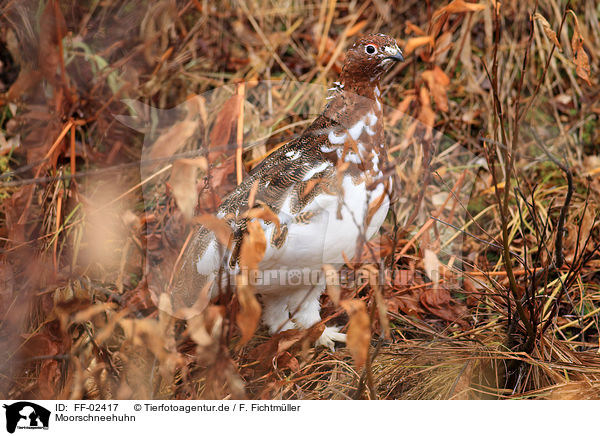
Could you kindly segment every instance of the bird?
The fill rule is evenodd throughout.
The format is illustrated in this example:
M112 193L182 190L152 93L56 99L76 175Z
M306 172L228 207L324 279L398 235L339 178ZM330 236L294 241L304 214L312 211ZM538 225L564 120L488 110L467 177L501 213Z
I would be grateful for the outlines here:
M264 277L255 289L263 304L262 319L272 334L292 329L307 329L320 322L320 297L326 288L322 278L311 280L297 276L300 271L321 271L323 264L340 265L354 256L360 243L370 239L381 227L388 212L392 191L391 174L384 141L383 110L381 100L380 79L395 63L404 61L403 54L394 38L384 34L369 34L360 38L347 50L339 81L331 88L323 111L301 134L266 157L236 188L223 198L216 215L231 227L233 241L229 247L223 247L214 232L202 225L195 229L183 251L173 282L172 297L191 307L204 289L208 289L209 298L215 297L226 280L223 276L236 274L239 270L240 245L249 220L247 210L265 204L278 219L257 219L265 235L266 251L258 266ZM335 342L346 342L346 335L336 326L325 327L315 344L334 349Z

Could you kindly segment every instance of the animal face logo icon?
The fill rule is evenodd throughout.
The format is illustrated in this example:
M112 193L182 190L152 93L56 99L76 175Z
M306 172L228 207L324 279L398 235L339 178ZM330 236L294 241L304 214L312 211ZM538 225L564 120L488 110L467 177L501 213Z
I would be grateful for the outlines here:
M8 433L14 433L17 428L22 429L34 429L39 428L48 429L51 412L43 407L31 402L22 401L8 405L4 405L6 417L6 429Z

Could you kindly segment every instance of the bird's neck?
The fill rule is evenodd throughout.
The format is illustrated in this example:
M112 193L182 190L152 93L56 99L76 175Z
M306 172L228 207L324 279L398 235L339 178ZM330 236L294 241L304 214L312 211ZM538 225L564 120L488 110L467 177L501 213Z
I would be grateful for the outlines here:
M327 98L329 101L324 113L325 116L335 122L340 124L345 127L349 127L360 119L368 112L372 112L377 116L379 124L383 122L382 111L381 97L378 80L368 81L354 81L346 79L342 76L342 82L336 82L336 86L330 89L331 93Z
M383 113L380 98L379 84L377 80L365 82L344 80L334 91L324 112L324 117L329 120L331 127L328 131L328 139L332 148L337 149L337 155L340 156L340 150L345 149L341 155L346 161L357 164L361 169L375 174L381 170L383 162L387 160L384 145Z
M360 96L374 100L377 98L375 89L379 89L379 80L376 78L367 78L361 75L357 75L349 74L345 71L343 71L341 77L340 83L342 88L346 91Z

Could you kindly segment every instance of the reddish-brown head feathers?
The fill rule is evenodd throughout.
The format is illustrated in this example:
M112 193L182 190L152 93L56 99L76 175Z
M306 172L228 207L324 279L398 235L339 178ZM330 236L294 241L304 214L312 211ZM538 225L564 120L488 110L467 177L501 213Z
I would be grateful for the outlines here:
M398 61L404 61L402 53L394 39L389 36L382 34L370 34L360 39L347 51L342 73L341 82L346 88L355 84L361 84L378 81L382 74Z

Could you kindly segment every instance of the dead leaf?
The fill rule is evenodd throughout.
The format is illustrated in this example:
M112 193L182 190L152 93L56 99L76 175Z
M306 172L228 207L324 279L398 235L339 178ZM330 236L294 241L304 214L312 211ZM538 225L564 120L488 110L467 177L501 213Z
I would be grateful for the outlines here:
M363 20L361 21L360 21L354 25L346 32L346 36L347 38L352 36L358 33L367 25L368 21L367 20Z
M446 31L436 38L435 42L434 61L439 65L444 64L449 53L449 51L453 45L452 38L453 34L449 31Z
M210 190L214 191L218 195L222 197L226 195L237 185L236 180L236 159L234 154L224 160L217 166L210 168L209 172L210 176ZM210 155L209 160L210 162Z
M427 275L431 281L436 282L440 279L440 263L438 258L435 252L429 249L425 249L424 253L423 262L425 271Z
M228 152L229 144L231 135L234 128L237 124L237 119L239 115L241 95L235 93L227 100L217 115L216 120L214 121L210 135L209 150L208 158L210 163L214 162L220 157Z
M240 266L252 270L256 270L266 251L266 239L263 230L259 222L254 221L247 222L247 233L244 237L241 247L240 254Z
M433 47L434 41L433 36L429 35L427 36L420 36L414 37L409 39L406 44L403 51L407 55L413 52L417 48L427 44Z
M272 335L269 340L253 349L249 353L249 358L260 362L262 367L266 368L272 365L273 359L286 353L292 354L292 351L296 350L306 343L311 344L315 342L321 335L324 329L324 324L318 324L307 330L300 330L294 329L288 330ZM279 367L279 360L277 362Z
M438 17L443 14L463 13L468 12L474 12L484 10L487 6L487 5L476 3L468 3L462 0L455 0L450 3L434 12L433 17L434 19Z
M230 248L231 244L232 229L224 220L219 218L214 215L210 214L204 214L194 218L193 223L200 224L212 231L220 244L229 248Z
M395 110L390 114L389 123L390 125L394 125L408 113L412 103L415 101L416 97L409 94L401 101L396 110Z
M279 218L271 209L268 205L262 203L245 212L242 216L251 219L259 218L265 221L269 221L275 224L277 233L280 231L280 222Z
M534 13L534 19L539 22L542 26L543 30L546 35L554 44L554 45L558 47L560 51L562 51L562 47L558 39L556 34L547 20L540 13Z
M450 80L443 70L439 66L435 65L433 70L428 70L422 73L422 77L426 83L432 95L437 107L444 112L448 112L448 107L447 88L450 82Z
M236 322L242 334L240 341L240 345L247 343L251 338L256 330L260 319L261 311L261 307L255 296L252 284L252 273L257 270L266 250L266 239L261 225L256 221L251 221L247 223L247 234L244 235L240 251L240 262L241 273L236 277L237 285L237 297L240 304L240 310L236 318Z
M242 334L239 345L241 346L247 343L252 337L258 326L261 314L261 307L255 296L253 289L242 278L240 275L236 277L238 282L237 291L237 297L240 305L240 309L236 317L236 322Z
M391 335L390 331L389 322L387 315L387 306L384 300L379 281L380 271L372 265L366 265L365 269L369 270L369 284L374 291L375 299L375 303L378 314L379 323L386 339L391 339Z
M594 225L594 212L588 207L578 223L569 220L566 225L567 232L564 243L566 250L565 260L571 264L575 261L575 253L578 257L586 252L586 241L590 246L588 239Z
M184 120L179 121L175 123L156 140L152 145L149 155L149 159L162 159L171 157L187 143L188 139L192 137L198 128L199 124L196 120L199 105L191 101L186 102L187 109L187 113Z
M62 42L62 38L66 35L67 30L66 23L57 0L48 1L40 18L40 22L38 56L38 61L39 67L43 74L51 83L56 84L56 75L60 60L60 55L59 46Z
M389 312L396 313L400 312L420 318L422 314L426 313L420 303L418 292L417 290L413 290L403 292L402 295L394 295L386 301Z
M339 279L337 271L332 265L326 264L321 265L325 275L326 286L326 290L328 295L336 307L339 305L341 293L341 289L339 285Z
M148 288L147 280L143 278L134 289L128 291L124 294L124 298L123 303L125 307L134 311L144 311L155 308L155 304L152 300L152 297Z
M576 66L576 74L589 85L591 86L591 83L589 79L590 73L591 75L588 55L587 55L583 46L584 40L581 35L577 17L573 11L569 10L574 19L574 26L573 35L571 40L571 44L574 55L574 62Z
M471 399L470 393L471 391L471 381L473 374L474 364L474 360L470 360L465 363L463 368L458 376L456 380L452 391L450 394L450 399L455 400L467 400Z
M86 309L76 312L76 313L72 320L72 324L77 324L89 321L97 314L105 312L110 309L114 309L117 305L113 303L99 303L93 305Z
M453 301L448 290L443 288L436 287L427 289L421 294L420 299L421 304L431 313L446 321L459 324L464 330L470 326L463 316L467 308Z
M205 320L203 315L198 315L187 320L187 331L189 334L191 339L198 345L202 347L207 347L212 343L212 339L206 327Z
M354 300L344 300L339 303L346 311L350 317L347 334L347 346L351 353L356 365L357 369L361 369L365 364L367 360L371 337L370 320L367 312L365 303L360 300L352 299Z
M37 86L38 82L41 80L42 76L41 72L37 70L32 70L28 68L22 68L16 80L10 87L6 95L6 101L13 101L21 97L25 92L34 90Z
M595 223L595 214L590 207L587 207L585 213L582 218L581 223L579 234L579 240L577 249L579 253L585 253L587 248L585 245L588 240Z
M427 131L425 139L430 139L432 136L432 129L434 125L435 119L435 114L431 107L430 99L430 95L426 87L422 86L420 89L420 101L421 105L419 113L418 120L422 123L427 127Z
M289 369L294 372L299 372L300 368L298 360L288 352L285 352L278 357L276 362L279 369Z
M405 22L405 34L409 35L407 34L413 33L416 35L420 36L424 36L425 35L425 31L424 31L409 20Z
M437 65L436 65L433 70L433 74L435 78L436 83L440 84L444 89L448 87L450 83L450 79L449 78L443 70Z
M176 203L186 221L190 222L194 214L194 210L198 200L198 194L196 186L198 168L206 173L208 166L206 158L201 157L190 159L180 159L174 162L169 180Z
M160 363L159 370L164 376L169 376L173 373L180 356L175 349L175 344L171 327L174 319L165 314L169 318L167 322L162 321L159 316L159 320L147 318L143 319L133 319L127 318L118 320L118 323L123 330L125 336L130 342L134 346L149 350L157 359ZM164 293L163 299L168 298Z

